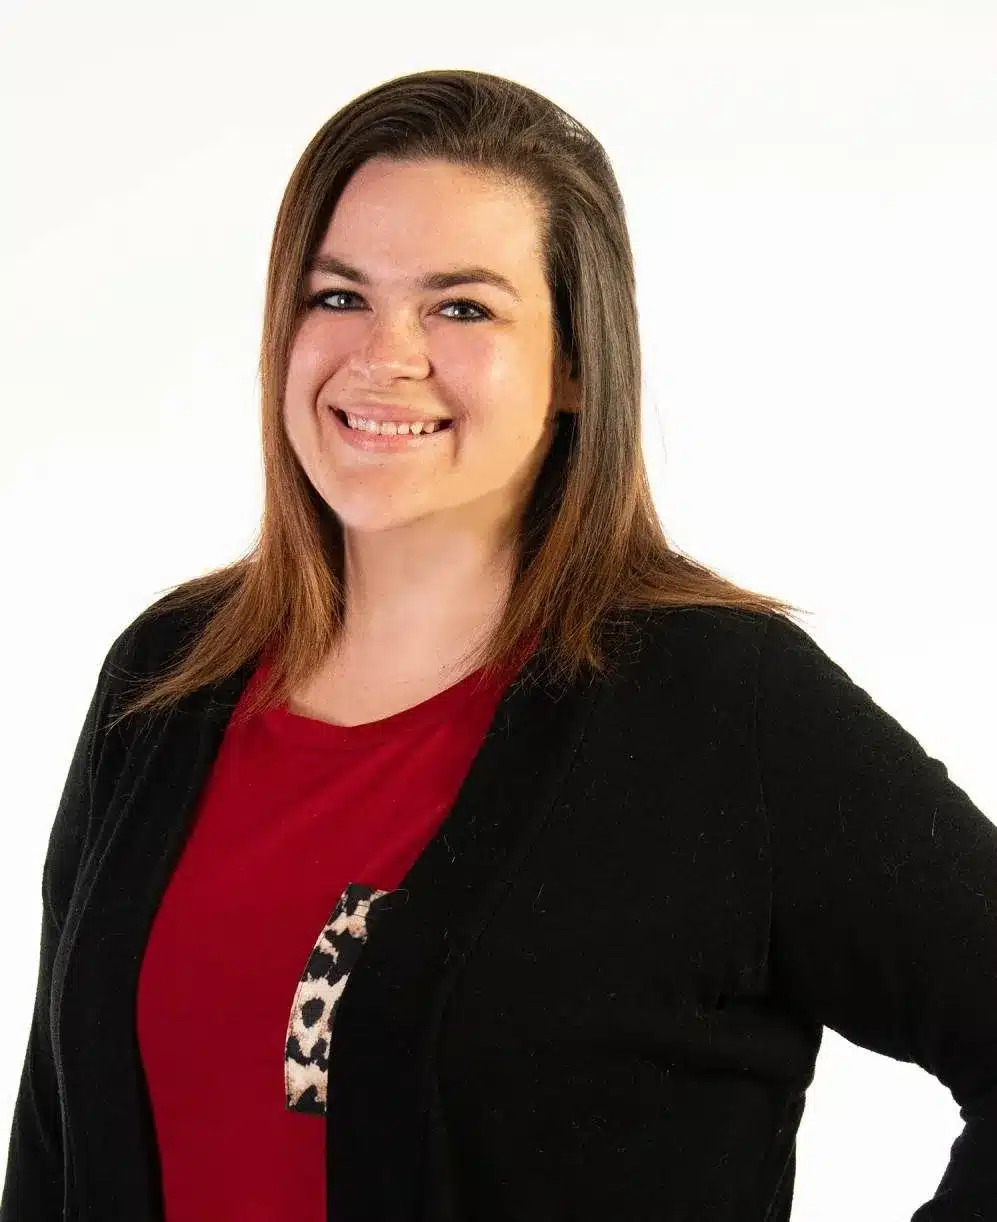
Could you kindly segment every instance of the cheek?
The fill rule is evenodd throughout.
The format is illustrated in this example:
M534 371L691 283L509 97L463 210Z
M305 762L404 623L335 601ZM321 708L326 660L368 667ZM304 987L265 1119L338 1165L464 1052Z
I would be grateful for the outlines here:
M295 337L289 353L288 382L298 387L317 386L328 377L341 361L342 337L336 338L329 329L320 327L321 320L312 315L304 320Z
M480 388L490 382L500 346L493 335L485 334L483 328L475 335L473 324L467 324L464 334L452 323L448 329L440 331L433 336L428 348L429 357L437 377L454 387Z
M294 338L289 354L282 413L284 428L292 447L303 465L308 469L307 457L316 445L317 428L316 403L333 376L336 368L335 357L327 343L319 342L306 320Z
M445 390L445 398L458 408L463 403L471 413L477 408L483 411L534 398L536 378L535 357L520 344L483 325L478 334L449 334L440 337L430 350L436 379ZM468 323L468 331L473 331L472 325Z

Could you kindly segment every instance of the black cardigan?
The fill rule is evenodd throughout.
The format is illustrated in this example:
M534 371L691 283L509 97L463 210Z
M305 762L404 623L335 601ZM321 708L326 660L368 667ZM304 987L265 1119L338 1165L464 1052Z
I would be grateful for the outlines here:
M328 1216L336 1222L781 1222L790 1216L797 1131L824 1024L859 1045L925 1067L952 1091L965 1123L935 1197L915 1213L916 1222L997 1220L997 829L935 760L797 625L781 616L696 607L629 616L635 629L614 678L555 691L539 673L540 653L505 695L450 813L403 882L408 901L383 913L353 971L337 1012L327 1118ZM35 1009L14 1116L0 1222L144 1222L163 1218L156 1142L133 1018L143 944L225 728L252 665L165 715L138 717L104 733L124 678L164 665L198 620L152 606L117 638L105 659L54 821L42 876L44 907Z

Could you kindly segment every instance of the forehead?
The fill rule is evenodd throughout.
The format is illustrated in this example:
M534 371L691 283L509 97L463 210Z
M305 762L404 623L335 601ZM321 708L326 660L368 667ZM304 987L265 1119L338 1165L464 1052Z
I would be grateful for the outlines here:
M541 217L538 203L521 187L489 172L473 170L442 161L395 162L385 158L373 158L356 171L340 195L320 249L361 265L374 278L414 275L423 270L443 270L449 264L486 264L505 273L529 292L543 276L540 245Z

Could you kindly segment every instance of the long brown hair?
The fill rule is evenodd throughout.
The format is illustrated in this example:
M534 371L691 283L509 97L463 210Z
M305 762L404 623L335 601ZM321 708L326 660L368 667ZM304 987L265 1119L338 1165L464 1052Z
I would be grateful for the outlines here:
M199 687L219 681L265 652L273 661L246 714L282 701L328 654L341 632L345 611L342 526L303 473L283 428L282 403L291 344L304 310L304 279L342 190L358 167L374 155L410 160L435 159L498 174L523 186L543 204L542 250L553 309L557 349L579 381L578 411L558 414L559 425L522 521L516 571L502 619L475 656L487 676L504 666L524 639L540 640L555 680L571 681L587 668L600 675L611 669L606 633L626 610L709 605L784 615L798 607L740 587L680 552L668 543L654 505L641 447L641 365L633 259L619 187L604 148L590 132L556 104L520 83L478 71L432 70L392 78L351 101L318 130L295 166L278 211L270 252L259 363L265 491L261 525L252 549L240 559L176 586L154 606L159 612L202 603L208 610L201 628L171 669L146 680L144 693L124 705L118 720L141 709L165 709Z

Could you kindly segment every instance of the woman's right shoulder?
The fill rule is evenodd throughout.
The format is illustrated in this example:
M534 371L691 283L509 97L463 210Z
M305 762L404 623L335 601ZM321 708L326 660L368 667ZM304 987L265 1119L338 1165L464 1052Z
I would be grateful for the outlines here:
M171 651L196 629L198 612L191 607L176 609L165 595L146 608L120 631L106 651L73 752L49 838L43 873L43 897L59 929L79 876L90 857L135 736L130 729L112 731L122 698L131 696L135 683L168 662Z
M202 629L209 615L208 607L202 603L176 606L171 592L157 599L138 614L121 630L108 649L101 670L101 678L116 687L119 681L129 681L150 675L168 665L176 651Z

